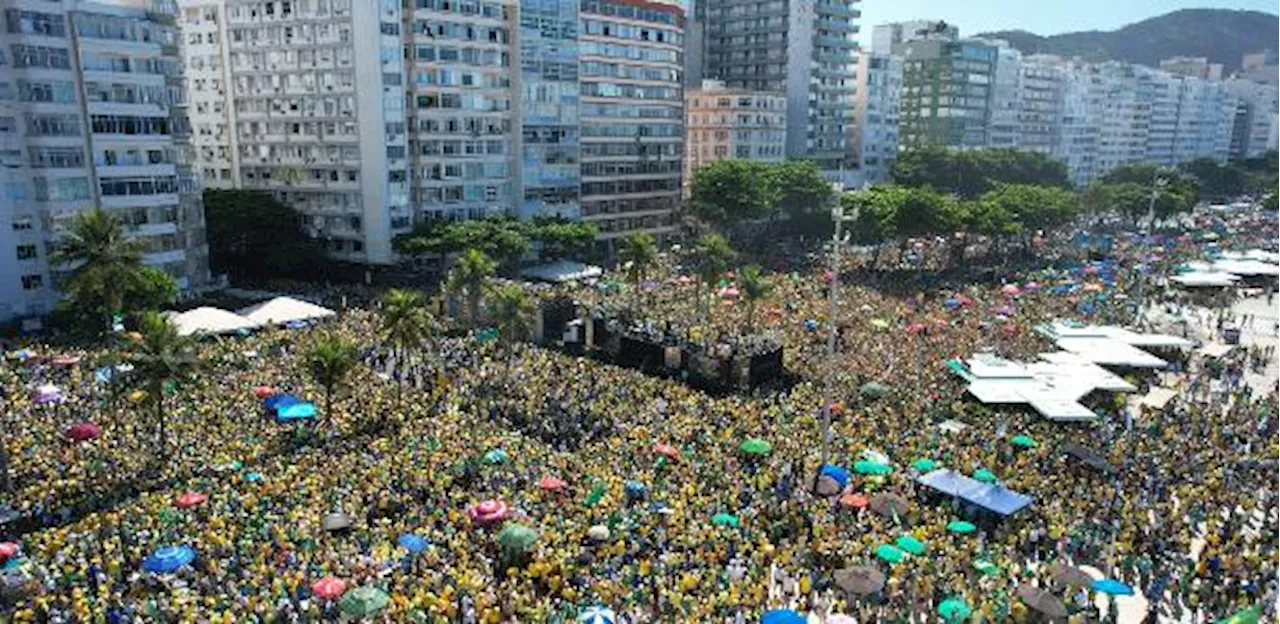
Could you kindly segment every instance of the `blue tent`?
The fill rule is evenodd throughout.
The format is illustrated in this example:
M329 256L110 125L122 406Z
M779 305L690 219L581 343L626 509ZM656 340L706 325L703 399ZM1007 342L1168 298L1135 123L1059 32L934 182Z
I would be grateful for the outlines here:
M263 403L266 409L275 410L284 405L302 402L300 398L294 395L288 394L276 394L264 399Z
M1106 579L1095 580L1092 585L1093 590L1112 595L1131 595L1135 592L1132 587L1120 581L1108 578Z
M761 624L806 624L807 620L795 611L787 609L780 609L766 612L760 620Z
M847 487L850 477L850 473L845 469L839 466L829 465L823 465L820 472L820 476L826 476L831 478L837 482L841 488Z
M425 538L412 534L403 534L398 539L398 545L404 548L411 553L419 553L425 550L429 544Z
M316 409L314 404L306 402L297 402L280 406L277 410L277 422L290 422L300 420L316 418Z
M195 552L188 546L170 546L161 548L144 560L143 565L144 570L155 573L170 573L192 562L195 557Z
M1002 516L1008 516L1031 504L1032 499L1025 495L1015 492L997 484L986 484L949 469L939 469L923 475L917 479L918 483L938 491L960 499Z

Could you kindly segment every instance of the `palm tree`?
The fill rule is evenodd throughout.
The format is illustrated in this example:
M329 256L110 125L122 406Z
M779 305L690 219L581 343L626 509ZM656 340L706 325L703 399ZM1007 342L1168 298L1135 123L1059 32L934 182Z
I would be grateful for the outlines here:
M316 338L307 355L307 360L313 380L325 388L325 418L331 417L331 407L334 390L343 383L344 379L358 363L357 349L353 343L346 339L327 333Z
M72 268L63 288L75 307L102 320L100 327L110 330L112 315L122 312L125 305L125 293L139 283L142 269L141 260L144 247L142 242L127 235L119 221L111 214L99 208L77 213L59 247L50 260L56 265L65 265Z
M478 324L479 318L479 308L485 284L496 273L496 264L483 252L474 248L467 250L457 262L451 271L448 278L448 288L456 294L465 292L467 300L468 319L471 324Z
M502 284L491 289L490 312L498 325L504 341L511 343L527 339L532 330L534 306L525 290L516 284Z
M709 309L706 305L706 299L710 292L712 283L732 266L737 254L728 241L721 234L713 233L705 236L698 242L693 252L693 264L701 282L700 291L704 286L707 292L701 295L700 299L703 306L703 324L706 324Z
M646 232L637 232L624 240L619 251L619 257L633 286L633 308L638 306L638 301L640 294L640 282L647 276L648 272L655 262L657 255L657 246L655 237L651 234Z
M738 278L739 289L746 304L747 313L746 328L749 334L754 328L754 313L758 302L769 298L773 295L774 285L765 277L761 268L757 265L750 265L743 268Z
M200 363L193 338L180 335L176 326L160 313L149 311L144 313L139 320L139 335L127 347L123 359L134 366L134 376L146 385L158 432L156 461L166 456L167 444L167 419L163 408L165 388L192 376L199 367Z
M403 364L407 368L411 368L413 352L421 347L422 343L429 338L434 328L435 320L425 307L423 297L417 291L402 289L391 289L385 293L383 300L382 315L382 331L397 357L397 365ZM404 374L398 375L397 404L402 404Z

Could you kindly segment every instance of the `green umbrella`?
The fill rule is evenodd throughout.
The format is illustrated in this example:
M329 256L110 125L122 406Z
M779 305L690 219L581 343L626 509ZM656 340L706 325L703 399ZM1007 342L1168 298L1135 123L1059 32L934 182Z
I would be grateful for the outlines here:
M925 546L923 542L911 535L901 535L896 541L897 547L904 551L914 555L922 555L925 550Z
M903 560L906 556L903 550L891 545L883 544L878 547L875 552L876 556L885 561L891 563L897 563Z
M1025 448L1033 448L1038 445L1031 437L1024 435L1018 435L1011 438L1011 441L1014 445Z
M523 525L512 523L503 528L498 535L498 542L504 549L514 551L523 551L528 549L538 537L537 531L529 527Z
M763 456L771 453L772 445L768 441L758 438L749 438L741 443L739 447L740 451L746 454Z
M978 469L973 474L973 478L978 481L984 483L994 483L998 481L998 479L995 474L986 469Z
M867 475L887 475L893 472L893 467L887 464L883 464L867 460L860 460L854 463L854 469L858 474Z
M390 601L388 595L379 588L371 586L363 586L346 593L341 600L339 604L340 609L344 615L354 618L364 618L386 607Z
M999 572L999 568L995 565L988 561L982 560L975 560L972 564L974 568L983 574L994 574Z
M974 532L976 529L976 525L965 521L957 520L949 523L946 528L953 533L966 534Z
M712 516L712 524L718 526L722 526L739 527L739 519L733 515L725 513L718 513Z
M873 399L880 399L887 395L888 391L888 387L876 382L868 382L861 387L861 392L862 396Z
M507 456L506 452L500 449L493 449L484 454L483 461L489 464L500 464L505 462L508 456Z
M936 466L936 462L934 460L926 458L922 458L914 461L912 465L915 468L920 471L925 472L933 470Z
M1228 618L1219 621L1218 624L1258 624L1261 620L1262 605L1258 604L1248 608L1241 610Z
M971 609L963 600L956 598L949 598L938 605L938 612L946 622L958 622L963 620L971 615Z

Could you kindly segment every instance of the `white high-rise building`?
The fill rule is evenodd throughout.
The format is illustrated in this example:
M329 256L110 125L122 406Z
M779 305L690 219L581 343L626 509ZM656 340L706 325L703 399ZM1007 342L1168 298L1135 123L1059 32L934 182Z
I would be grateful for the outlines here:
M183 91L175 6L171 1L111 2L0 0L4 18L0 51L0 245L0 319L43 315L53 310L62 268L48 263L60 235L77 213L98 205L119 218L130 234L145 242L144 264L170 271L183 289L197 288L208 282L209 273L199 181L189 168L192 157Z
M1238 100L1232 132L1230 152L1232 158L1259 158L1267 151L1276 149L1280 133L1280 117L1277 112L1280 101L1280 92L1275 85L1241 78L1234 78L1222 83L1224 89Z
M987 146L994 148L1013 148L1021 145L1020 126L1021 67L1022 56L1019 51L1006 45L1002 42L993 42L998 45L995 65L991 75L990 100L988 116Z
M903 60L897 56L873 52L860 55L858 70L860 83L856 98L858 161L864 184L871 184L888 180L893 163L896 159L899 147L898 131L903 71Z
M940 20L912 20L908 21L882 24L873 27L871 51L878 54L889 54L893 52L896 45L913 41L928 40L956 41L959 37L959 32L957 27Z

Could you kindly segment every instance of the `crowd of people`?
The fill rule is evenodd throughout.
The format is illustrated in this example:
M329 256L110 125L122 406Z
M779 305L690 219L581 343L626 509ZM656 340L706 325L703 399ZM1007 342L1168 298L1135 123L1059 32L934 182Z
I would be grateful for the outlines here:
M0 366L0 426L9 460L8 524L0 532L18 551L6 557L0 618L21 622L316 622L344 617L343 601L316 593L316 581L337 576L350 591L375 586L388 600L370 619L399 622L570 622L585 606L604 605L629 622L751 622L773 607L851 616L862 622L933 621L944 600L964 601L970 622L1032 621L1033 613L1015 591L1030 584L1059 595L1078 622L1116 619L1115 608L1097 607L1089 590L1053 583L1050 564L1091 565L1145 593L1154 612L1183 621L1213 621L1276 598L1276 389L1249 386L1243 374L1262 354L1245 348L1212 361L1191 353L1180 355L1179 394L1168 406L1136 413L1116 394L1091 398L1098 421L1068 426L1019 410L990 408L968 399L945 363L986 349L1024 360L1050 347L1032 326L1056 318L1103 321L1131 320L1138 304L1191 305L1153 284L1141 258L1160 247L1163 266L1204 253L1203 244L1189 237L1155 245L1121 241L1110 253L1114 263L1088 264L1064 248L1058 266L1002 270L996 281L922 283L906 296L866 283L841 285L838 319L827 316L831 274L821 267L774 275L776 293L758 306L757 325L780 338L797 384L785 390L713 397L682 383L532 345L456 338L431 340L410 360L396 359L381 339L377 309L353 309L318 328L209 339L200 343L201 372L165 397L166 439L160 441L144 398L125 387L126 372L100 376L104 352L36 346ZM736 336L745 321L743 305L718 293L705 313L672 258L635 297L625 282L564 287L562 294L641 307L646 315L712 336ZM309 398L321 396L301 356L313 332L340 334L362 345L364 360L314 422L281 424L267 414L255 389L263 385ZM971 512L926 494L915 480L921 459L968 474L987 469L1005 487L1032 497L1032 506L1003 521L981 519L976 533L951 533L947 525ZM877 457L894 467L890 475L853 475L845 492L820 496L812 487L824 453L824 408L832 414L828 462L851 469L860 458ZM516 560L499 544L500 524L476 517L478 503L501 500L506 522L533 528L538 539ZM881 590L860 596L841 589L834 572L853 566L876 566L888 577ZM196 557L171 573L148 572L143 562L165 546L188 546ZM897 563L878 560L877 549L905 535L924 543L925 551ZM1099 472L1059 452L1068 441L1099 451L1117 472ZM855 502L876 495L898 495L906 506L890 513ZM69 442L66 428L85 421L102 428L96 440ZM349 529L329 530L325 519L336 512L352 519ZM826 354L826 329L837 322L838 356ZM44 384L59 386L62 401L36 402ZM743 453L748 438L768 442L766 453ZM887 389L880 398L862 391L869 381ZM1145 388L1154 376L1129 372L1130 379ZM406 535L423 539L426 549L407 547Z

